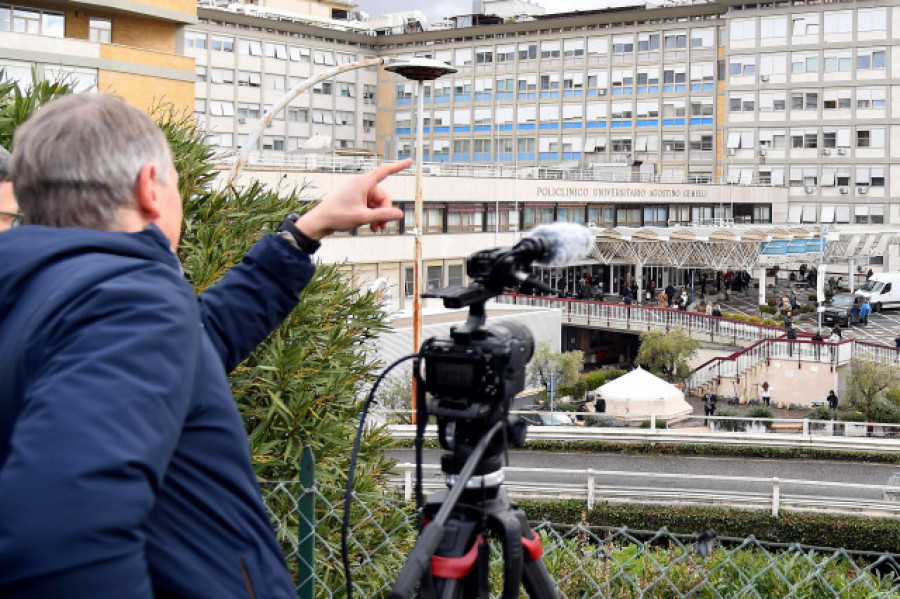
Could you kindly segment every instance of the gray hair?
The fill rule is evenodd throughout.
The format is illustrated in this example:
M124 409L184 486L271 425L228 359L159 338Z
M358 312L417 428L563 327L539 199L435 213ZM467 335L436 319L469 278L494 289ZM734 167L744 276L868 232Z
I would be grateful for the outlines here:
M103 230L116 229L121 209L136 206L135 187L138 175L145 164L154 165L160 183L169 184L172 155L164 135L148 114L128 104L117 95L102 94L74 94L50 102L16 130L13 142L13 167L16 196L26 223L60 227L74 226Z
M11 155L4 147L0 146L0 182L6 182L11 181Z

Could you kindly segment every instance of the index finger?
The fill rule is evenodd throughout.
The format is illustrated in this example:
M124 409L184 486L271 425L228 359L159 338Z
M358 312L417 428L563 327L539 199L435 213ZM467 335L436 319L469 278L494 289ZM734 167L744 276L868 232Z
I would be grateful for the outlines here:
M375 179L376 183L380 183L389 176L405 169L412 165L412 159L406 159L404 160L392 163L383 164L370 171L368 175Z

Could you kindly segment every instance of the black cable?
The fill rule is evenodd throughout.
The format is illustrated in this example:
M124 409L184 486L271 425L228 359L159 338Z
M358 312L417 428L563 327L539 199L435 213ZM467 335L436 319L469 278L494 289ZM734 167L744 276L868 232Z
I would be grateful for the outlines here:
M411 354L399 359L390 365L378 376L371 389L362 410L350 460L341 533L341 551L346 583L347 599L352 599L352 575L350 570L349 557L347 549L347 542L349 534L349 519L356 463L361 440L369 407L374 401L375 393L379 385L393 368L410 359L417 358L419 354Z

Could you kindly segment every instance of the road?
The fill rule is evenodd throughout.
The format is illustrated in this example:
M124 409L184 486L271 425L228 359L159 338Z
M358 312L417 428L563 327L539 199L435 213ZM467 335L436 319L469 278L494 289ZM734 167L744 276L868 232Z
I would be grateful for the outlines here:
M550 469L536 476L518 472L506 472L505 477L508 482L528 480L529 476L544 484L585 484L585 474L572 474L559 471L589 469L627 473L647 473L701 475L717 475L722 477L763 478L769 481L712 480L692 481L658 478L629 478L629 485L663 489L682 488L695 484L700 488L722 491L772 493L772 477L808 481L851 483L861 485L887 485L891 475L900 473L900 468L891 465L803 460L780 460L743 458L680 456L639 456L615 454L585 454L579 453L510 451L510 467ZM819 485L782 484L782 493L825 496L835 498L880 500L883 494L880 490L851 487L826 487ZM598 487L623 484L624 475L598 475L595 480ZM413 463L415 451L403 449L389 452L399 463ZM439 464L439 451L425 451L425 464Z

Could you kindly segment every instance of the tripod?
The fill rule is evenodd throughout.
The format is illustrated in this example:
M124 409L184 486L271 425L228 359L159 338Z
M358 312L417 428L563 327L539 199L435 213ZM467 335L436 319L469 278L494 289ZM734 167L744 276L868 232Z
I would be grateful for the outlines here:
M524 511L509 500L506 491L501 487L502 475L499 471L479 477L481 485L471 480L472 474L494 435L506 424L498 421L479 441L451 488L430 495L423 511L424 519L428 523L403 567L389 595L390 599L407 599L418 581L421 599L489 599L489 550L486 540L487 535L494 535L500 540L504 557L504 572L503 599L517 599L522 582L531 599L552 599L558 597L557 587L540 558L543 552L539 536L529 527Z

